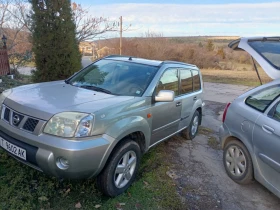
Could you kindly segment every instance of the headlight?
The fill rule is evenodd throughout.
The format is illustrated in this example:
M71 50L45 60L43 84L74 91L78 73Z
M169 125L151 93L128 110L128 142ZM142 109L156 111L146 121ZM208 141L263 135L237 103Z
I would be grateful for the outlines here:
M62 137L85 137L90 135L92 130L94 117L92 115L84 113L70 112L64 112L53 116L48 122L45 127L44 129L44 133L45 133Z

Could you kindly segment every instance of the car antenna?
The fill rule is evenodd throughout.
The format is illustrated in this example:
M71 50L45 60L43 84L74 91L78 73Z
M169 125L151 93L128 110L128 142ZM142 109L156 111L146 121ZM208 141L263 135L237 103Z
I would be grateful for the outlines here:
M132 56L131 58L130 56L128 60L132 60Z

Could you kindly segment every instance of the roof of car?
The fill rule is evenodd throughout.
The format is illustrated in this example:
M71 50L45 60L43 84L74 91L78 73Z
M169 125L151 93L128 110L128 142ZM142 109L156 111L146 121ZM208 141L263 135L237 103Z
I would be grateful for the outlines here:
M252 40L257 41L279 41L280 39L279 35L274 37L242 37L238 39L231 41L228 45L228 47L233 49L234 50L244 50L239 48L238 47L238 46L241 40L245 40L252 41Z
M156 66L160 66L164 64L175 64L186 65L196 67L195 65L190 64L181 62L173 61L166 61L152 60L140 58L128 56L114 55L110 55L104 58L107 59L112 59L122 61L133 61L134 63L138 63L147 65Z

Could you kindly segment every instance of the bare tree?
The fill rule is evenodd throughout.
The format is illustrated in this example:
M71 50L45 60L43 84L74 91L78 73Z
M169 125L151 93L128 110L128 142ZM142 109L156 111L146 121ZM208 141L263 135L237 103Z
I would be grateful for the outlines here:
M22 0L0 0L0 36L4 35L8 38L7 45L10 63L12 65L12 69L16 71L19 67L23 65L30 60L31 56L30 29L28 26L28 19L27 15L30 10L29 4Z
M72 7L74 20L76 24L76 29L77 39L79 43L83 41L90 40L91 40L96 37L107 32L111 32L118 31L118 27L119 23L116 21L111 21L107 18L101 17L93 17L93 16L89 14L88 10L83 8L80 4L76 4L76 2L72 3Z

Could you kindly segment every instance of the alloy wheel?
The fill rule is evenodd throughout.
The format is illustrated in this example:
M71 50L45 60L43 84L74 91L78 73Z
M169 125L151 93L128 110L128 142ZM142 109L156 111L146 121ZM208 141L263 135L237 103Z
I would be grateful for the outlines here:
M119 161L115 170L114 177L114 183L117 188L122 188L127 185L133 175L134 174L137 162L137 157L135 152L131 150L131 151L126 152Z
M198 127L199 122L199 118L200 117L196 116L195 117L193 120L191 130L191 134L194 136L196 134Z

